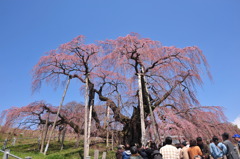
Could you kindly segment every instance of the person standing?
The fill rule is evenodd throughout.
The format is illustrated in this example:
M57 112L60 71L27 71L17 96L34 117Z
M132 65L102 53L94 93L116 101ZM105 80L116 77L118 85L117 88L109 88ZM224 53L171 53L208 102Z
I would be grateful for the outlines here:
M222 134L222 138L224 142L222 143L226 145L227 149L227 153L226 156L227 154L227 159L240 159L236 149L232 143L229 139L229 134L225 132L225 133Z
M197 144L196 140L192 139L190 141L190 147L188 149L189 158L192 159L194 159L195 156L202 156L202 152L200 148L199 149L199 145L198 147Z
M116 153L116 159L122 159L122 155L124 150L124 146L122 145L120 145L119 144L118 149Z
M151 142L149 145L150 147L146 150L147 156L148 154L148 159L162 159L162 155L160 153L158 148L157 147L156 143L155 142Z
M125 146L125 151L123 151L122 155L122 159L130 159L131 154L130 150L130 146L131 145L127 144Z
M165 159L179 159L180 157L180 155L178 149L174 146L172 144L172 138L170 137L166 137L165 142L167 144L160 149L160 153L162 154L162 158Z
M218 137L214 136L213 135L212 141L214 142L210 143L210 150L211 156L215 159L223 158L224 156L225 154L226 156L227 150L227 149L225 145L223 143L219 142L219 141Z
M181 159L189 159L188 150L187 143L188 142L184 141L182 143L182 150L180 156Z
M130 149L131 154L130 159L143 159L139 153L138 155L138 150L137 146L132 146Z
M238 154L240 151L240 135L239 134L235 134L235 136L234 134L232 138L236 139L234 140L238 142Z
M209 149L208 145L204 144L202 138L201 137L197 137L196 139L197 143L197 147L198 145L201 150L203 155L202 156L203 159L209 159Z

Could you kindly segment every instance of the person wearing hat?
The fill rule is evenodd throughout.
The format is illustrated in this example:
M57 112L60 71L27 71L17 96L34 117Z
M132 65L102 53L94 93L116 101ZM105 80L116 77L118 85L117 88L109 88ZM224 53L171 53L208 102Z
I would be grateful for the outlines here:
M235 134L231 137L235 139L236 142L237 140L238 144L238 151L240 151L240 135L239 134Z

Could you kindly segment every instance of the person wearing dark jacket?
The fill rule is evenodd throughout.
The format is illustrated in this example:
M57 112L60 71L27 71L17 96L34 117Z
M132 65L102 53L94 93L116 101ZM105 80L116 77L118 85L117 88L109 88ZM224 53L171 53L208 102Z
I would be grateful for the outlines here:
M138 151L140 155L141 155L143 159L149 159L147 153L146 154L146 149L144 148L139 148L139 151Z
M162 156L159 151L155 143L156 142L152 142L151 141L150 146L146 151L146 152L148 155L148 159L162 159Z
M130 149L131 154L130 159L143 159L139 153L138 154L138 150L137 146L132 146Z
M151 154L151 159L162 159L162 155L160 154L159 150L154 150Z
M196 139L197 143L197 146L199 146L201 150L203 155L202 156L203 159L209 159L210 152L209 151L208 145L204 144L202 138L201 137L197 137Z
M227 149L227 153L226 156L227 154L227 159L240 159L237 151L236 148L229 139L229 134L225 132L225 133L222 134L222 138L224 142L222 143L226 145Z

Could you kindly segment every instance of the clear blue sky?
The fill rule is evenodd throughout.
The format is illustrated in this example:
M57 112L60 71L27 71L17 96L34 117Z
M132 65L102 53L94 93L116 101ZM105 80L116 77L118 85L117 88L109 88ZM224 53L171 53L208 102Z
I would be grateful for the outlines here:
M173 46L182 47L195 45L202 49L211 67L210 69L213 76L213 82L208 79L204 79L204 84L202 88L198 88L198 96L202 105L216 105L225 107L225 113L229 121L234 121L240 114L239 102L240 96L240 52L240 0L152 0L148 1L144 0L58 0L0 0L0 66L1 70L0 87L0 111L15 106L23 106L35 101L44 100L54 105L59 105L62 95L63 87L59 87L55 92L53 87L45 85L40 91L33 94L31 92L31 70L45 52L55 48L64 43L81 34L87 36L87 42L91 43L97 40L113 39L119 36L124 36L131 32L136 32L145 37L160 41L167 46ZM74 100L81 103L82 98L78 88L77 81L72 82L65 103Z

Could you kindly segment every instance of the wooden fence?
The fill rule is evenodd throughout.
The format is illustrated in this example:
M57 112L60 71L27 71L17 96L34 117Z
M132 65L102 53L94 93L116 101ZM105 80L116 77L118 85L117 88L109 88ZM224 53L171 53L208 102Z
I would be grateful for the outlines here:
M9 149L4 150L6 151L0 150L0 152L4 153L3 154L3 158L1 159L8 159L10 156L15 158L16 159L24 159L22 158L21 158L12 154L11 154ZM25 157L25 159L33 159L30 157Z

